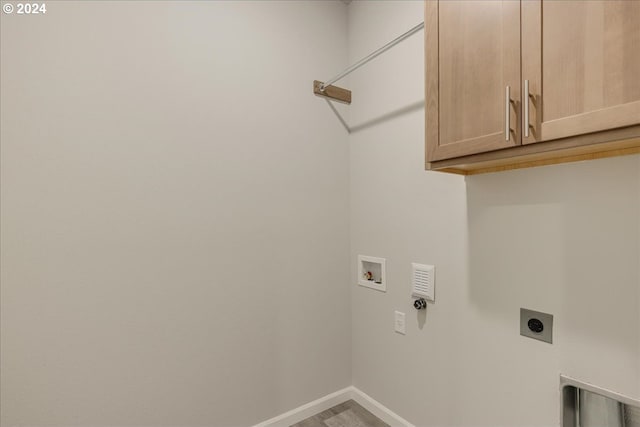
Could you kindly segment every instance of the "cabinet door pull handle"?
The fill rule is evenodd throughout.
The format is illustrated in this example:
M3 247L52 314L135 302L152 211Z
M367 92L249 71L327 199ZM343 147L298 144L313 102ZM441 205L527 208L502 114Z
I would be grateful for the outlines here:
M529 80L524 80L524 94L523 98L524 104L523 120L524 136L529 138Z
M510 140L510 86L506 86L505 97L505 140L508 141Z

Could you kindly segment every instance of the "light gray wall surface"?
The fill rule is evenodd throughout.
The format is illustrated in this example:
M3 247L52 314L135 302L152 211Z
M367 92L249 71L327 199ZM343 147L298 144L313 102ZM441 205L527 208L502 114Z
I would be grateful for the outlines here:
M325 103L312 95L312 80L332 74L346 64L346 6L340 2L132 2L48 2L46 16L1 15L2 162L1 425L120 425L249 426L350 385L350 340L348 156L347 136Z
M349 4L321 1L262 2L49 2L45 17L1 16L1 296L0 425L181 425L246 426L262 421L352 384L418 426L549 426L558 424L558 376L560 372L639 398L640 386L640 157L626 157L464 178L424 171L423 43L421 32L339 83L353 90L353 105L339 109L353 130L349 138L327 103L311 95L311 80L327 78L423 20L422 1L356 1ZM436 303L416 314L410 296L410 262L436 264ZM520 306L555 314L553 346L518 336ZM357 254L387 258L387 294L355 285ZM393 333L393 310L407 312L407 336Z
M559 423L559 373L563 373L638 398L640 394L640 322L639 227L640 208L639 159L633 156L468 177L423 171L424 108L417 108L424 99L423 66L423 33L419 33L351 76L354 101L350 111L353 123L376 123L350 134L353 381L355 386L418 426L553 426ZM349 4L349 54L351 63L423 20L423 2L380 1ZM427 307L426 315L411 308L411 261L436 265L436 303ZM554 345L519 336L519 307L554 313ZM387 259L387 294L357 286L356 261L358 253ZM394 310L407 312L407 335L394 334Z

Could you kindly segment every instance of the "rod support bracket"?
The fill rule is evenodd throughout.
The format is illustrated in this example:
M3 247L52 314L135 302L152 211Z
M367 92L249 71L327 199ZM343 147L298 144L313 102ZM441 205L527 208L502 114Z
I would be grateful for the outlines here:
M313 90L315 95L339 102L347 104L351 104L352 96L350 90L335 86L330 85L322 89L323 82L315 80L313 84Z

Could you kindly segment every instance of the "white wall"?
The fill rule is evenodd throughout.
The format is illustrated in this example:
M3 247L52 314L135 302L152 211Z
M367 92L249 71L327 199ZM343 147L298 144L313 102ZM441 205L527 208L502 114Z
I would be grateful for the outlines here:
M346 64L346 6L340 2L48 2L46 16L2 15L2 190L1 425L187 425L242 426L259 422L350 384L350 313L348 279L348 148L346 134L326 104L312 95L312 80L330 75Z
M345 86L353 89L354 103L341 111L354 130L348 138L327 104L311 95L311 80L328 77L424 19L422 1L351 2L347 12L341 2L49 2L47 15L39 17L2 16L1 195L1 421L4 425L251 425L352 383L418 426L557 426L559 372L640 398L640 157L627 157L466 178L423 171L423 44L421 32L353 74ZM416 314L410 300L410 262L435 263L437 270L437 303ZM518 336L518 310L522 306L555 314L555 343L549 345ZM387 294L356 286L356 254L387 257ZM393 310L407 312L407 336L393 333Z
M423 33L380 57L351 79L354 101L350 111L354 124L376 122L350 135L351 211L351 265L353 336L353 384L418 426L558 426L559 412L558 375L562 373L640 398L640 274L638 266L640 255L640 165L638 157L626 157L470 177L464 177L423 171L424 110L417 107L423 99ZM352 62L423 20L423 2L353 2L349 7L349 55ZM429 305L426 315L412 309L410 295L410 262L436 264L436 305ZM520 306L555 314L554 345L519 336L519 312ZM387 294L356 286L356 256L362 254L387 258ZM407 312L407 336L393 332L393 310ZM405 109L401 115L391 113Z

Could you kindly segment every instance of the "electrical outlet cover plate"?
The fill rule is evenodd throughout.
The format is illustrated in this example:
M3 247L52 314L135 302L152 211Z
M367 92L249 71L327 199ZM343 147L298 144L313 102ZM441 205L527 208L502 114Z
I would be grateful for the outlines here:
M520 310L520 335L542 341L552 344L553 333L553 315L546 313L539 312L522 308Z

